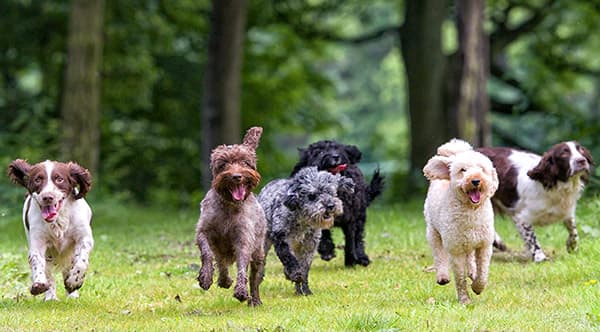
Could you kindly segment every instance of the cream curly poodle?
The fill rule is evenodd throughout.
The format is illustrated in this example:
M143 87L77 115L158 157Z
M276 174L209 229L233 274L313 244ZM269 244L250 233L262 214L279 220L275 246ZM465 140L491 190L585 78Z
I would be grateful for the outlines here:
M473 149L467 142L457 139L453 139L447 143L439 147L436 155L429 160L423 170L430 183L424 206L424 214L427 225L427 238L432 250L435 268L437 272L437 283L441 285L449 283L449 266L451 266L454 274L458 299L463 304L470 303L466 278L467 274L473 281L471 287L476 294L481 294L487 283L495 232L493 210L490 198L494 195L499 183L496 171L490 159Z

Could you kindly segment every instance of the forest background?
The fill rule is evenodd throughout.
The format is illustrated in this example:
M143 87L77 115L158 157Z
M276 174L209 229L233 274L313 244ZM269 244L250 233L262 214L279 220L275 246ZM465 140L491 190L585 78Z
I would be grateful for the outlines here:
M298 156L297 149L319 139L333 139L358 146L363 152L362 167L368 178L378 165L388 179L384 202L393 203L413 195L419 198L426 183L420 169L439 144L452 137L463 137L475 145L506 145L542 152L558 141L577 139L599 160L600 156L600 2L584 0L433 0L413 1L391 0L212 0L137 0L125 1L103 0L3 0L0 5L0 165L7 165L15 157L35 162L46 159L75 160L94 172L94 196L112 195L123 201L144 204L167 204L182 208L196 207L206 189L210 176L206 170L209 150L217 144L238 142L246 129L256 124L265 128L258 153L263 182L288 175ZM10 184L6 177L0 181L1 210L20 205L23 189ZM597 175L588 190L600 189Z

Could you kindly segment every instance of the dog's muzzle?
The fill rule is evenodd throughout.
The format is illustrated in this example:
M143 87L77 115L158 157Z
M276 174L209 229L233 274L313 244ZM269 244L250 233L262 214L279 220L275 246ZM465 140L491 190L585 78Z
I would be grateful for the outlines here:
M53 223L57 218L64 201L64 197L58 197L54 194L50 193L44 193L37 195L36 200L40 208L42 217L47 223Z

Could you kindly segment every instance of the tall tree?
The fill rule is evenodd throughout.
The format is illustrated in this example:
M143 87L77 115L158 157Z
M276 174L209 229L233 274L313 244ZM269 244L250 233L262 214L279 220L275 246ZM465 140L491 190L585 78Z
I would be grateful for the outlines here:
M208 43L208 54L204 73L202 115L202 141L201 145L203 170L202 175L202 184L205 190L210 186L211 175L208 168L211 150L219 144L228 144L239 143L241 131L240 98L241 92L241 74L247 10L247 0L212 0L211 27Z
M410 153L410 181L422 178L420 170L435 151L437 146L448 138L447 117L444 111L443 88L443 81L446 65L446 59L442 52L441 27L443 22L447 15L447 1L439 0L406 1L405 18L401 37L402 49L407 75L408 87L408 102L411 146Z
M99 134L100 104L100 72L102 60L102 52L103 40L102 35L104 7L104 0L72 0L70 12L68 46L64 88L61 112L63 121L61 147L64 159L75 160L91 170L93 174L97 174L99 160L100 142Z
M491 136L488 116L489 112L489 98L486 90L489 73L489 43L488 38L483 29L485 0L458 0L456 4L457 10L457 22L459 42L459 55L462 59L462 66L461 75L459 80L460 84L459 97L456 109L458 122L456 126L459 136L477 146L489 145L491 141Z

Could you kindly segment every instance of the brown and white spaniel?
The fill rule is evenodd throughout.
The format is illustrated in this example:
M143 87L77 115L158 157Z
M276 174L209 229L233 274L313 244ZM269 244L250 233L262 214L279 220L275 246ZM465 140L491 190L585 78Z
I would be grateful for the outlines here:
M541 156L533 153L504 147L488 148L481 148L477 150L488 156L492 161L498 173L500 183L497 191L492 200L496 211L507 214L512 218L534 261L539 263L547 258L537 241L533 226L542 226L557 222L562 221L569 233L566 244L567 249L570 253L577 249L578 239L575 217L576 204L591 172L591 168L594 163L590 152L576 141L557 143ZM495 246L502 250L507 249L497 234Z
M29 245L29 261L32 272L32 285L30 291L33 295L45 293L45 300L57 300L55 283L52 272L53 267L58 267L62 273L65 287L69 297L79 297L78 289L82 286L94 243L90 224L92 215L91 209L84 198L91 186L91 177L89 171L74 162L65 163L53 161L46 161L31 165L26 160L16 159L8 167L8 175L14 183L21 185L28 190L23 207L23 221Z

